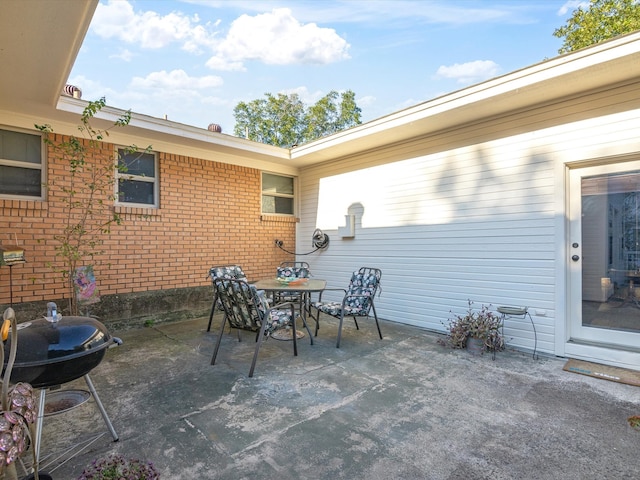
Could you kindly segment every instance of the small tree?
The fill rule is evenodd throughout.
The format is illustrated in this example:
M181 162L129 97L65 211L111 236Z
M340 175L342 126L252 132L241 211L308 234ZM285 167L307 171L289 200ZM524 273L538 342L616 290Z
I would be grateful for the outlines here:
M623 34L630 33L640 29L640 2L636 0L591 0L586 10L581 6L574 10L571 17L567 20L566 25L555 30L552 34L559 38L564 38L563 45L559 50L560 54L577 50Z
M60 196L60 200L64 207L63 226L52 235L55 245L55 256L62 259L62 265L56 262L49 262L49 266L55 272L61 274L67 288L69 311L72 315L78 315L78 306L74 288L74 277L78 267L82 266L87 259L91 261L98 255L102 254L103 236L110 233L112 225L121 223L121 218L112 206L117 197L115 186L116 172L126 172L127 168L121 161L116 162L112 153L102 152L102 144L109 133L109 129L96 129L91 124L91 119L107 104L104 97L97 101L89 102L81 114L80 137L72 136L62 141L54 141L52 127L47 124L34 126L44 134L44 141L68 168L64 175L51 176L46 185L50 195L55 188ZM128 111L114 123L113 127L121 127L129 124L132 114ZM126 149L127 153L138 151L137 147L131 146Z

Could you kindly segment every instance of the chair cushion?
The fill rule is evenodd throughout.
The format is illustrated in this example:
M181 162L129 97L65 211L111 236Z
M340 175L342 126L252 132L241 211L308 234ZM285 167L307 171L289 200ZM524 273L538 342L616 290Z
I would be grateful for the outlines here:
M246 280L246 276L241 267L236 265L230 266L212 267L209 272L209 275L212 279L217 278L233 279Z
M292 318L290 310L279 310L275 309L270 311L270 317L267 324L265 328L265 332L269 335L275 331L281 328L287 327L292 325Z
M310 278L310 272L308 268L304 267L277 267L277 277L280 278ZM275 296L278 303L287 302L296 302L300 301L301 296L297 294L276 292Z
M232 284L232 288L228 288L227 282L223 282L224 288L220 296L221 301L232 314L226 316L233 327L256 331L261 327L263 319L267 322L265 329L265 334L269 335L277 329L291 325L293 320L290 310L270 310L269 317L265 319L266 314L269 309L269 303L264 291L256 289L254 285L249 284L245 282ZM245 293L249 293L248 297Z
M283 277L288 278L292 277L299 278L310 278L310 272L308 268L304 267L277 267L277 277L279 278Z
M311 305L323 313L336 317L340 317L342 310L342 302L315 302ZM344 316L368 316L368 301L367 303L367 307L359 306L345 305Z
M373 274L368 274L353 272L351 280L345 298L344 314L342 311L342 302L316 302L311 304L317 309L324 313L337 317L342 314L345 316L367 316L370 308L371 303L370 299L375 295L379 282L377 277Z

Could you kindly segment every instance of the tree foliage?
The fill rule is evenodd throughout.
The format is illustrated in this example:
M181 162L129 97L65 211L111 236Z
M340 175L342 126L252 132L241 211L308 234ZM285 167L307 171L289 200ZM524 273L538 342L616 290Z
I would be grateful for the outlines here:
M349 90L340 94L333 90L313 105L306 107L297 94L281 94L273 95L267 92L264 99L257 99L247 103L243 102L238 103L234 109L234 114L236 122L234 129L235 135L263 143L287 148L292 146L309 142L346 129L361 123L360 110L355 101L355 93Z
M580 49L620 35L633 32L640 29L640 0L591 0L587 9L580 7L573 11L572 16L567 20L566 25L555 30L553 35L559 38L563 38L563 44L558 52L562 54Z

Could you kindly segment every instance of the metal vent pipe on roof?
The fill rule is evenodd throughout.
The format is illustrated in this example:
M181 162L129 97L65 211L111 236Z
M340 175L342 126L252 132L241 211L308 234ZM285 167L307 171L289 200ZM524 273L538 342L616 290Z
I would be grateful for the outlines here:
M63 93L74 98L80 99L82 97L82 93L81 89L76 86L68 84L66 84L63 90Z

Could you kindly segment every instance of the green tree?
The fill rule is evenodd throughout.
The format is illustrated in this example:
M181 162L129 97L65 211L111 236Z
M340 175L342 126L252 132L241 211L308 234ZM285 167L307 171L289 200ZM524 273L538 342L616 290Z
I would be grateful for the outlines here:
M296 143L301 134L304 116L304 105L297 94L278 94L277 96L267 93L265 99L257 99L247 103L241 102L233 109L236 122L233 133L238 136L247 138L262 143L280 146L290 146Z
M349 90L341 94L335 91L330 92L315 104L306 108L297 94L279 94L275 96L267 92L264 99L257 99L248 103L242 102L238 103L234 109L235 121L234 134L259 142L287 148L297 144L301 144L309 142L351 127L361 123L360 110L356 105L354 92Z
M580 7L573 11L572 16L567 20L566 25L555 30L552 35L564 39L562 47L557 51L561 54L577 50L623 34L630 33L640 29L640 0L591 0L587 9Z

